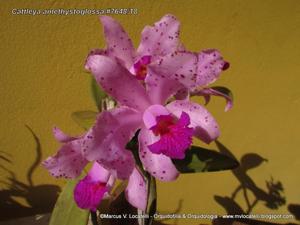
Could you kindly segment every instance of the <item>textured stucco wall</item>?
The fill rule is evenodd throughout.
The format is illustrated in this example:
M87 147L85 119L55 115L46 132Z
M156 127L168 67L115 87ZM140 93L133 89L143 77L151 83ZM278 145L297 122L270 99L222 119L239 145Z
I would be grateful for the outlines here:
M96 16L39 16L11 15L12 8L98 8L117 7L138 8L138 15L113 15L123 24L137 46L143 25L151 24L167 13L175 14L181 22L181 39L188 49L199 50L205 48L218 48L231 64L230 70L226 71L216 84L230 87L235 95L235 105L232 111L223 113L224 101L214 97L208 107L219 122L222 133L220 140L238 158L249 152L259 154L269 161L247 172L258 187L266 191L265 181L271 178L282 183L287 204L276 210L270 210L260 201L254 208L252 213L287 213L288 203L300 203L299 187L300 183L298 172L300 168L299 152L300 140L299 136L300 94L299 83L300 59L300 5L298 0L249 1L235 0L210 1L206 0L194 1L126 1L90 1L86 4L81 1L11 1L1 1L0 53L1 68L0 79L1 83L0 92L1 99L0 110L1 181L10 182L7 178L11 176L7 170L13 171L19 181L27 183L26 172L35 159L36 142L26 125L30 127L39 139L43 158L55 152L58 146L51 134L51 129L54 123L70 134L78 134L83 131L70 119L71 112L86 109L95 109L89 90L89 77L83 69L83 63L89 49L97 47L105 47L101 27ZM231 172L183 175L174 183L159 183L159 209L163 212L175 212L182 199L180 212L185 213L222 214L226 212L214 199L214 195L230 196L239 183ZM64 181L54 180L42 167L33 172L33 185L50 184L62 185ZM247 206L240 192L237 197L237 202L243 207ZM25 205L29 204L22 198L13 197ZM199 224L199 220L190 220L188 224ZM180 220L177 224L187 224L187 221ZM7 184L1 183L2 188L7 188ZM250 192L250 201L254 199ZM213 143L210 148L217 148Z

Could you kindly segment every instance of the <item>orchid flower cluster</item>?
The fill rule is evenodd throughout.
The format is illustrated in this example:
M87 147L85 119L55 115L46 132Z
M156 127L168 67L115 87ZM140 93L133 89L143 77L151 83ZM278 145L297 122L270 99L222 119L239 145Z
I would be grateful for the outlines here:
M145 210L147 205L148 186L137 164L132 152L126 149L126 145L135 135L138 130L138 153L142 168L155 178L161 181L173 181L178 177L179 173L172 160L184 159L186 154L192 143L192 138L195 137L208 144L219 136L219 126L211 114L201 105L191 101L190 97L195 95L202 96L208 101L211 95L226 97L227 103L225 111L232 107L232 101L228 95L207 86L218 78L221 72L229 67L229 63L225 61L217 50L211 49L198 52L192 52L185 49L179 38L180 22L172 15L166 15L153 25L143 28L141 42L136 50L133 46L132 41L119 23L109 16L101 16L100 20L104 28L104 32L107 45L107 49L97 49L90 52L85 63L85 68L92 73L96 81L107 94L117 102L117 107L99 112L94 125L83 135L76 137L68 136L56 127L52 130L55 137L62 145L57 154L45 160L43 164L53 176L71 179L78 177L89 162L93 162L93 166L84 178L79 181L74 191L74 200L80 208L96 211L102 199L110 193L117 179L128 180L125 195L128 202L138 209Z

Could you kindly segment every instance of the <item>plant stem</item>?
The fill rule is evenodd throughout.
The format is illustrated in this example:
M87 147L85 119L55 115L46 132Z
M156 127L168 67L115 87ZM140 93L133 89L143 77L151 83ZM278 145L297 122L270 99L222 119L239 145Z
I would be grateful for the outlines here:
M93 225L99 225L101 224L98 224L97 217L97 216L96 212L91 211L90 214L91 212L91 220Z

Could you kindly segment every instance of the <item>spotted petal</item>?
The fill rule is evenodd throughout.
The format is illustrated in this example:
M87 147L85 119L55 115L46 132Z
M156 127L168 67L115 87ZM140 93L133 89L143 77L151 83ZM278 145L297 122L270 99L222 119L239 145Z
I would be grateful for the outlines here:
M153 143L158 140L157 139L154 135L152 131L151 131L146 128L142 128L139 135L139 154L141 162L142 162L145 169L147 171L153 176L158 179L162 181L170 181L174 180L178 177L179 173L176 168L173 164L172 160L168 157L162 154L155 154L150 151L148 147L148 145Z
M190 127L194 127L194 135L206 143L209 143L214 140L219 136L219 127L217 123L210 113L202 106L198 104L184 100L176 100L167 105L166 108L173 114L177 117L179 118L182 112L186 112L189 115L190 119Z
M142 39L140 44L137 50L139 56L147 55L151 55L154 61L158 56L163 56L178 49L179 45L179 30L180 24L178 20L172 15L165 15L161 20L155 23L154 26L146 26L142 32Z
M209 49L201 52L198 56L197 81L196 79L196 81L198 86L206 86L209 84L214 82L219 76L222 71L227 69L229 67L229 63L223 60L223 59L219 51L214 49Z
M196 69L197 57L195 54L186 52L174 52L163 57L159 60L153 63L148 66L148 75L145 81L147 90L151 99L153 103L158 104L163 104L172 96L179 92L177 91L183 90L187 87L193 90L196 86Z
M62 143L64 143L72 141L78 138L74 137L73 137L66 134L61 130L57 127L55 126L52 131L54 136L56 140Z
M219 76L221 72L229 67L229 62L224 61L220 53L216 50L211 49L203 51L198 54L184 51L185 52L175 52L168 55L162 58L158 61L149 65L149 68L152 73L160 75L176 81L178 81L190 90L194 91L196 87L201 86L206 86L211 83L215 81Z
M125 105L136 109L143 110L150 105L150 101L148 97L145 89L142 85L129 71L114 60L106 56L100 55L90 55L86 63L86 68L90 70L93 74L98 84L110 95L123 105Z
M165 100L169 97L185 87L194 90L197 86L196 82L197 76L197 66L198 58L196 54L189 52L175 52L165 56L156 62L152 63L148 66L150 75L149 74L149 82L146 78L146 84L149 91L150 95L155 94L155 92L163 92L164 96L163 100ZM169 85L167 86L159 84L165 81L163 80L167 79L167 82L163 83ZM152 74L153 77L150 76Z
M97 161L101 165L119 178L122 179L127 179L130 175L134 167L134 159L132 153L124 148L126 145L134 135L140 124L142 119L140 114L134 110L126 107L121 107L108 111L104 111L99 115L95 124L86 134L82 143L83 152L86 158L91 161Z
M147 91L151 100L152 104L159 104L164 105L167 100L179 90L183 88L183 85L179 82L175 80L170 79L167 77L163 75L161 76L150 70L148 70L148 75L147 75L145 80Z
M83 156L81 150L81 139L77 139L70 142L65 143L58 151L56 155L52 157L49 157L42 163L45 168L50 172L52 176L58 177L71 178L75 178L80 175L81 172L88 162Z
M143 177L137 169L135 168L129 178L127 187L125 191L125 195L128 202L133 206L144 211L146 210L147 202L147 197L148 193L147 188L148 190L147 185Z
M108 16L102 16L101 15L100 20L103 26L104 30L105 37L107 45L107 52L109 56L118 58L122 63L122 65L126 67L128 69L132 66L134 57L134 53L135 51L131 40L123 28L117 21L112 18Z

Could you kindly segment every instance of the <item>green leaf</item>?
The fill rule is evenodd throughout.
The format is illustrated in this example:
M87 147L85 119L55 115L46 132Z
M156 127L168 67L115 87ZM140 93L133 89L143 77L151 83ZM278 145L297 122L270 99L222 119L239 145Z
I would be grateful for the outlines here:
M107 95L101 88L96 81L94 77L92 77L91 82L91 90L92 96L99 111L103 110L101 108L102 99L106 98L107 96Z
M59 197L56 203L53 211L52 214L49 225L86 225L88 220L89 215L89 211L87 210L83 210L79 208L78 207L74 201L73 196L73 191L78 179L74 179L76 180L72 180L68 181L62 192Z
M230 89L227 88L222 86L214 86L210 88L213 89L219 92L220 92L225 95L231 98L232 99L233 99L233 95Z
M156 186L156 182L155 178L148 173L147 184L148 182L148 195L146 212L145 214L149 215L149 219L146 219L145 224L149 225L152 224L153 220L153 217L156 212L157 208L157 195Z
M93 125L95 121L97 116L97 112L91 111L76 111L78 112L73 112L71 115L72 119L81 127L86 130L87 130Z
M239 162L232 158L228 156L215 151L195 146L192 146L186 153L186 157L182 160L173 160L173 162L178 170L182 173L190 173L205 172L209 172L227 170L233 169L239 166Z

